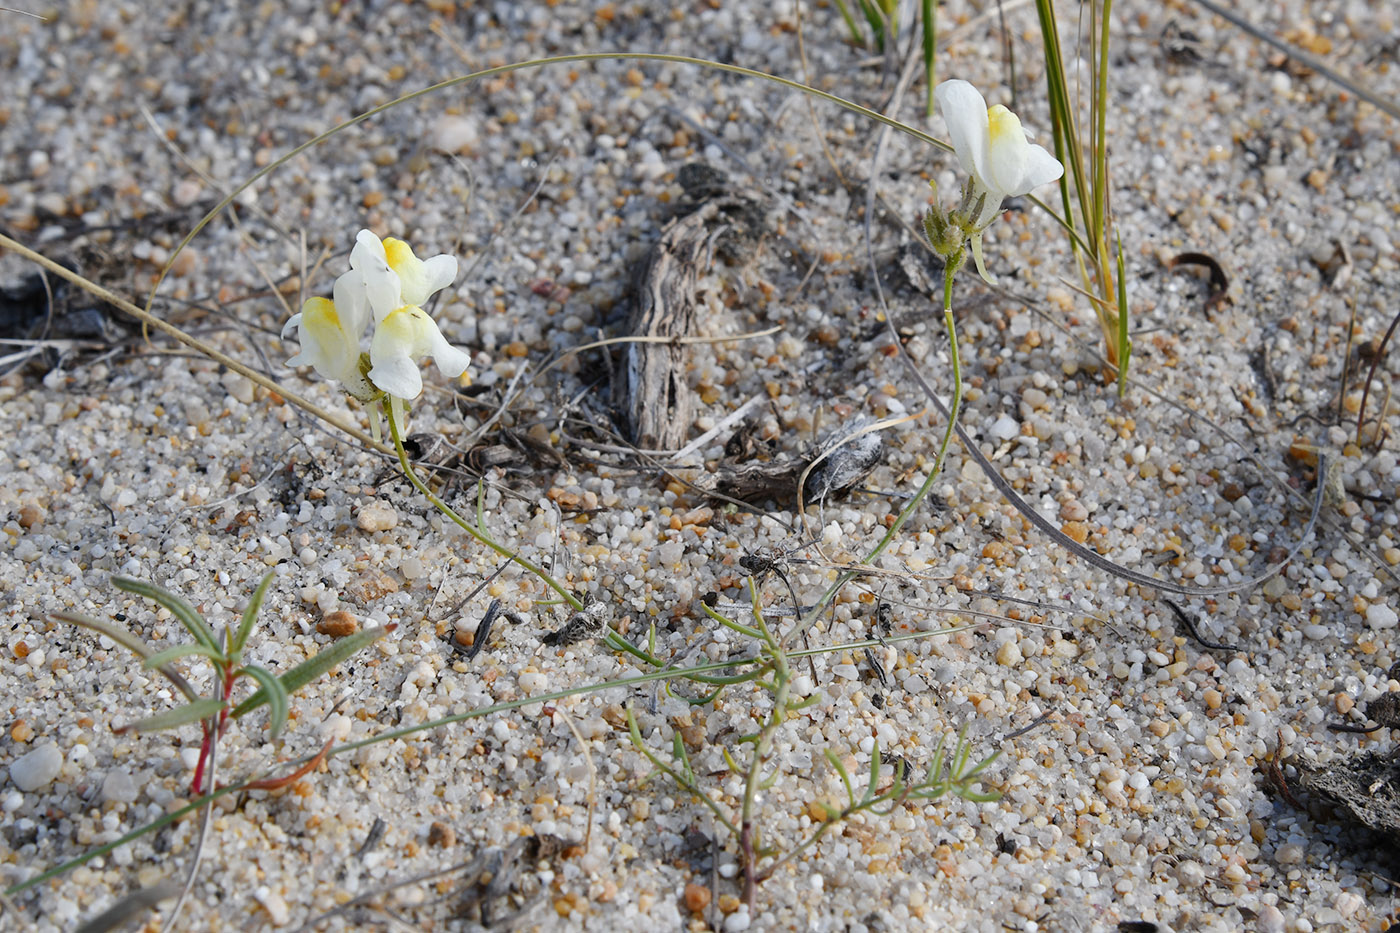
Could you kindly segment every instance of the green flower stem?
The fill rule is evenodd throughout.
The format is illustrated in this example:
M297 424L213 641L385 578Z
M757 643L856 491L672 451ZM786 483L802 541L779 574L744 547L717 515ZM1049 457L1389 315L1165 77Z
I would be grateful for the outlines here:
M391 402L389 422L390 430L401 468L414 487L440 512L479 542L532 573L552 589L576 612L584 608L583 602L538 565L498 543L483 531L481 527L469 522L431 491L414 470L403 444L399 424L402 414L402 403L395 404ZM613 629L609 628L604 640L612 649L630 654L637 659L658 668L665 667L666 662L633 645Z
M773 703L768 717L755 739L752 757L747 773L741 809L739 843L744 862L744 901L749 904L751 913L756 908L756 895L758 880L757 861L760 856L755 847L753 815L763 767L769 755L775 733L788 718L788 699L790 691L791 673L786 652L767 624L759 602L760 591L750 577L754 617L766 653L771 659L772 684L762 684L773 692Z
M962 398L962 386L957 335L951 304L953 278L963 263L960 255L956 260L948 259L945 266L944 321L950 343L950 360L953 376L953 393L949 410L949 419L933 466L924 482L873 550L861 560L861 565L869 565L884 551L931 491L933 483L940 474L955 431ZM854 571L848 571L841 574L827 590L808 615L801 620L800 627L808 626L826 606L839 590L859 574Z
M419 477L413 467L403 444L400 428L392 406L389 419L390 430L401 468L411 483L440 512L479 542L532 573L552 589L576 611L584 609L583 602L538 565L501 545L480 529L466 520L434 493Z

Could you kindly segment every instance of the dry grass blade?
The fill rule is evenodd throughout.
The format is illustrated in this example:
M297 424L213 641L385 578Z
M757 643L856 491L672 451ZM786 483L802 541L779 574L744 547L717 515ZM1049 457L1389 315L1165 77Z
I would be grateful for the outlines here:
M152 909L161 902L180 894L181 886L167 879L127 894L101 913L85 921L75 929L74 933L106 933L124 926L141 914Z
M1276 37L1233 12L1209 0L1192 0L1211 13L1224 19L1253 37L1267 44L1303 65L1376 107L1395 119L1400 120L1400 107L1394 102L1378 95L1324 64L1319 59Z

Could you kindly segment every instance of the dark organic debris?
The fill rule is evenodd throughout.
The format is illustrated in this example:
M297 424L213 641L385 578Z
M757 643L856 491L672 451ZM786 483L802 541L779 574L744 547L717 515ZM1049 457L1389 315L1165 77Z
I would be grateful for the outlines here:
M1374 751L1364 752L1331 762L1324 768L1303 771L1300 780L1302 788L1369 828L1400 840L1400 751L1392 750L1385 753Z
M807 475L803 491L803 504L823 501L857 486L880 461L884 453L884 443L879 431L871 429L872 420L864 416L839 427L825 438L815 449L800 457L779 459L767 462L723 463L713 473L697 481L697 487L718 497L752 502L771 499L780 502L796 499L798 482L810 464L817 463Z
M834 493L849 490L863 480L880 460L884 452L884 443L879 431L872 429L873 420L869 418L858 418L836 430L824 440L813 459L816 465L807 476L804 500L822 502Z
M1213 311L1229 301L1228 293L1229 281L1219 261L1207 254L1198 252L1185 252L1174 257L1167 263L1168 269L1173 270L1184 265L1202 266L1209 270L1209 293L1205 307L1208 312Z
M1235 646L1219 643L1208 642L1202 637L1196 624L1192 617L1173 601L1169 600L1164 600L1174 613L1191 638L1204 648L1212 650L1235 651L1240 650Z
M472 660L484 647L495 619L500 615L501 603L499 599L492 599L485 614L484 614L475 631L472 645L468 648L464 647L454 639L452 643L454 650L464 653L467 660Z
M73 342L88 345L86 349L104 349L121 341L126 335L107 306L56 277L46 278L36 273L17 282L0 287L0 338L12 340L41 340L70 342L65 352L71 352ZM13 354L10 366L19 365L32 358L42 359L46 369L58 365L61 354L52 348L34 348L30 351ZM77 268L73 262L64 264L71 269Z
M465 873L459 892L458 916L470 918L474 913L484 926L511 927L513 919L518 918L545 895L548 890L538 872L547 868L545 864L570 855L578 844L550 834L538 834L520 838L503 848L491 848L463 868Z
M1366 708L1366 716L1376 724L1364 726L1349 723L1339 724L1331 724L1327 727L1334 732L1370 734L1384 728L1400 728L1400 693L1386 693L1369 702Z
M562 647L598 637L605 632L612 612L606 602L594 600L591 596L585 599L584 608L575 612L561 628L544 636L541 642L546 645Z

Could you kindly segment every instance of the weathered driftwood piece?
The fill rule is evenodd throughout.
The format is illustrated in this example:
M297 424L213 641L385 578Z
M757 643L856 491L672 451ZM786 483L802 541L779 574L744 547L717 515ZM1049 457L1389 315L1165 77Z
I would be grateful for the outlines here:
M683 445L692 420L693 400L685 377L690 350L679 338L696 335L696 283L703 266L709 265L718 241L729 233L744 238L756 236L764 226L759 197L732 186L722 174L701 163L682 166L677 179L696 206L691 212L671 220L636 272L634 305L625 334L652 339L626 345L616 391L631 440L642 450L673 450Z
M692 213L671 220L641 265L636 278L636 301L626 329L629 336L656 338L692 337L695 328L696 284L702 263L709 263L715 239L725 231L723 227L711 229L709 223L720 214L722 203L711 200ZM684 343L647 341L627 344L622 370L624 411L631 440L640 448L672 450L683 445L692 419L693 400L685 376L689 349Z

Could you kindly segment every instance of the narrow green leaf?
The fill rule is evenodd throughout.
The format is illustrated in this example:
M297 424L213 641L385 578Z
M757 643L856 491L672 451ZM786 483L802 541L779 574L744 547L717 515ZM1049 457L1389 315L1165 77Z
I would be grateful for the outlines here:
M170 611L200 644L217 651L218 643L212 630L207 623L189 603L179 596L155 584L124 577L114 576L111 582L118 588L154 601Z
M839 757L830 749L824 749L825 755L831 765L837 772L845 788L850 806L855 807L857 803L849 773Z
M322 651L283 674L279 678L286 695L292 694L389 632L390 627L379 627L360 631L335 642ZM233 717L238 718L270 701L266 689L260 689L233 709Z
M1116 251L1117 288L1118 318L1117 336L1118 352L1118 390L1120 398L1126 394L1128 369L1132 346L1129 334L1130 316L1125 283L1125 264L1120 237L1115 229Z
M159 668L181 658L193 655L203 656L219 662L223 657L221 653L200 644L186 643L164 649L149 656L142 662L145 669Z
M143 639L123 627L96 619L79 613L61 612L51 614L50 618L86 628L105 636L126 648L144 660L156 652ZM198 695L184 678L172 668L162 667L159 672L168 679L191 701L199 699Z
M102 621L83 614L63 611L50 614L50 618L86 628L105 636L126 648L143 659L150 657L155 652L143 639L123 627Z
M877 51L885 52L887 35L886 20L883 16L879 7L873 0L859 0L863 15L871 28Z
M258 682L269 698L269 712L270 734L273 740L279 735L288 720L289 710L289 699L288 694L281 681L267 669L256 665L246 665L238 670L235 676L245 676Z
M168 729L207 719L221 712L227 706L223 701L212 698L204 698L192 702L183 706L139 721L127 728L139 732L148 732Z
M874 744L872 751L870 770L866 795L865 799L872 799L876 796L881 766L881 758L878 740Z
M860 28L858 22L852 14L844 0L835 0L836 5L850 32L852 42L863 45L864 39Z
M235 655L241 655L261 608L267 591L275 575L275 570L267 572L255 590L244 612L238 629L233 639L231 653Z

